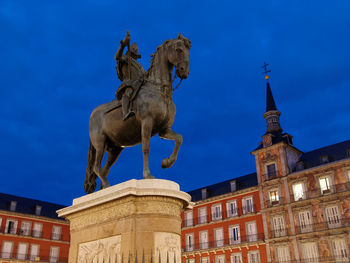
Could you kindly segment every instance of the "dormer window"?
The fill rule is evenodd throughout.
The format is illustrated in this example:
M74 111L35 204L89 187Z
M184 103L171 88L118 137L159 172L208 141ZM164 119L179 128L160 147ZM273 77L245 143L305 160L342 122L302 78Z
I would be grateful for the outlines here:
M350 149L347 149L347 157L350 157Z
M304 169L304 162L302 161L298 161L300 162L297 162L296 166L296 170L299 171Z
M237 190L236 185L236 180L234 180L230 182L231 190L231 192L233 192Z
M328 163L329 161L329 156L328 155L324 155L320 157L321 161L321 163Z
M10 211L16 211L16 209L17 201L11 201L10 206Z
M39 215L38 216L41 214L42 206L36 205L35 210L35 215Z
M207 199L207 189L205 188L201 190L202 199Z

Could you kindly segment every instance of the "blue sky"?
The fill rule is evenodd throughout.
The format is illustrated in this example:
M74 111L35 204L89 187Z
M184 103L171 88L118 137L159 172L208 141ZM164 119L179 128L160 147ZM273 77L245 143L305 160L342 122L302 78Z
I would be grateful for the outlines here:
M108 0L44 1L0 0L0 31L2 38L0 42L0 128L1 147L0 156L1 192L70 205L72 199L84 194L83 188L89 140L88 125L90 113L96 106L112 100L120 82L116 75L114 55L126 30L130 30L131 40L137 42L142 56L141 62L147 70L150 63L150 56L161 43L170 38L175 38L179 32L192 41L189 77L174 94L173 98L178 108L173 129L182 134L184 139L176 164L171 169L161 170L161 159L171 154L173 143L154 137L151 141L150 168L154 177L175 180L186 191L246 174L255 171L255 164L250 152L258 145L265 130L265 121L262 116L265 110L265 80L260 67L266 61L271 64L271 86L278 109L282 112L281 121L283 130L294 136L294 145L303 152L349 139L350 121L350 1L217 1L174 1L112 1ZM142 179L142 159L141 146L125 149L111 171L109 178L112 184L135 178Z

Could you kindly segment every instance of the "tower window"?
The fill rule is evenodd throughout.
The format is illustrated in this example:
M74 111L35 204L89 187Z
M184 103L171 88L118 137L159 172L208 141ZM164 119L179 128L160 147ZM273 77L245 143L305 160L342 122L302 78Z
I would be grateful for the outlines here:
M265 167L267 167L267 171L268 179L271 179L276 177L277 175L276 169L276 165L273 163L274 164L270 164Z

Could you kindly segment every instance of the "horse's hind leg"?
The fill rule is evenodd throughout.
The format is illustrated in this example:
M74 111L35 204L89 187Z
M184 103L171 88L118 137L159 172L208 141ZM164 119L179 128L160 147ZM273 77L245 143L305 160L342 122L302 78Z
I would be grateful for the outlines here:
M161 168L168 168L172 166L175 162L177 159L178 154L180 146L181 146L183 139L181 135L173 131L172 129L168 128L163 131L159 133L159 136L164 139L173 140L174 140L175 144L173 152L169 158L166 158L162 160Z
M93 168L93 170L100 179L101 181L101 189L108 187L109 185L108 181L103 177L101 175L101 170L102 162L106 149L106 139L103 135L103 137L99 137L98 143L95 143L96 153L95 162Z
M143 162L143 175L144 179L150 179L154 178L151 174L149 168L149 161L150 143L150 139L152 134L153 122L151 118L147 118L147 119L142 120L141 127L142 142Z
M108 155L108 157L104 166L102 170L102 172L101 177L105 179L107 182L108 183L107 177L110 169L114 163L115 163L118 158L120 154L124 148L120 147L112 147L114 148L109 148L107 149Z

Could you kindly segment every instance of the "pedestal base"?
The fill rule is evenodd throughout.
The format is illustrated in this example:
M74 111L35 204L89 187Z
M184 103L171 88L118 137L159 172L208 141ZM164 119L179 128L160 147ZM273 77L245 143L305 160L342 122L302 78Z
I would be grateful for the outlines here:
M67 218L70 222L70 230L71 236L69 256L69 263L118 262L132 263L137 261L144 262L156 262L160 260L164 262L181 262L181 211L190 205L190 197L187 193L180 191L179 185L172 181L156 179L148 179L146 180L131 180L108 188L73 200L73 205L58 211L58 215Z

